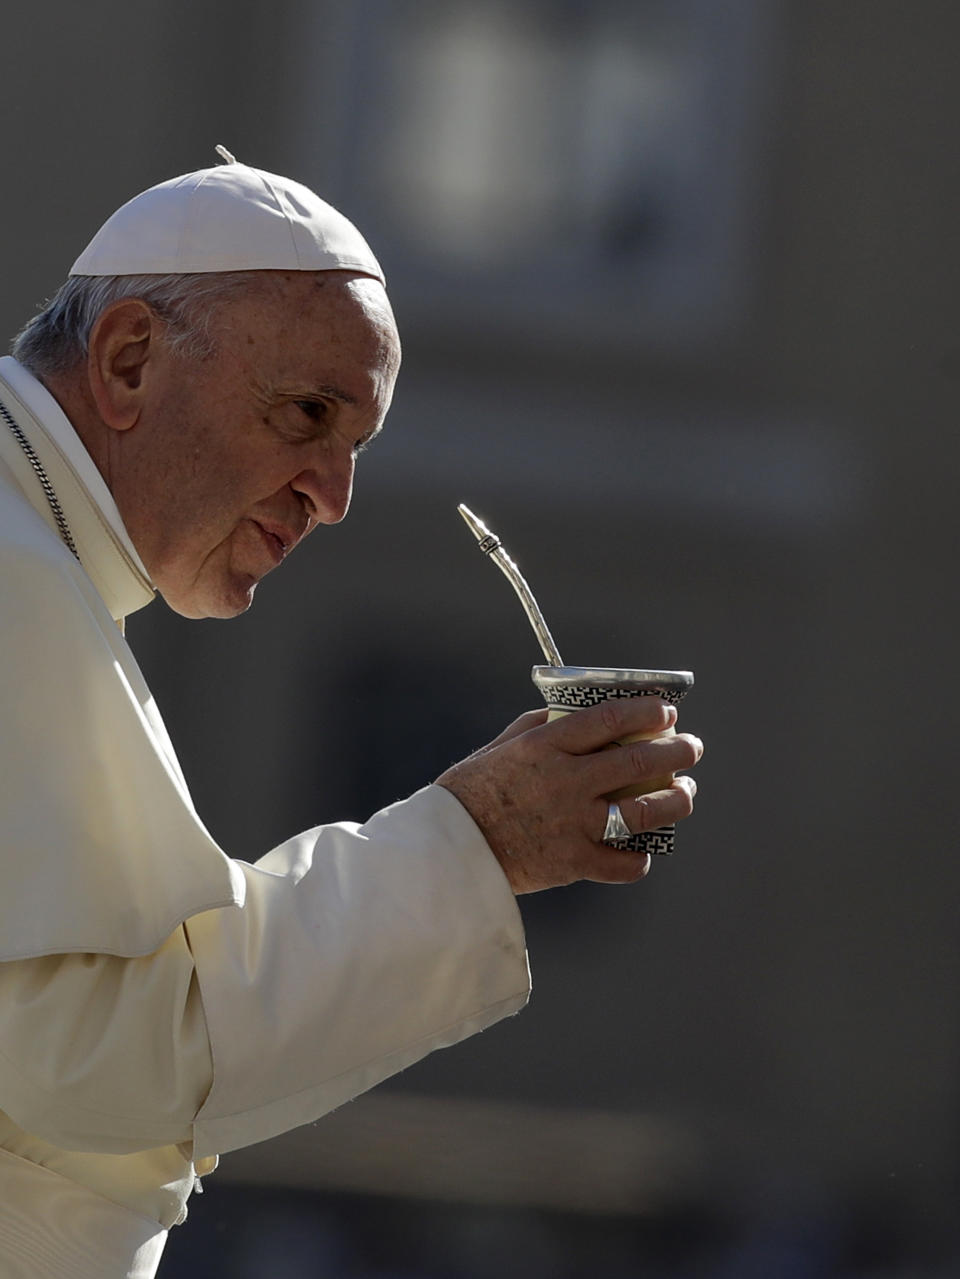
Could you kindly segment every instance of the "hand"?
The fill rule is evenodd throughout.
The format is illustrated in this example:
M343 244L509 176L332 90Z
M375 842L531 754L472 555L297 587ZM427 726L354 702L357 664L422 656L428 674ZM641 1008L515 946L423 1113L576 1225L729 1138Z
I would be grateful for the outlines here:
M610 793L696 765L704 750L699 738L684 733L621 745L616 743L637 734L665 733L676 722L676 709L655 697L608 700L546 723L547 711L527 712L490 744L446 771L436 780L456 796L476 821L517 895L584 879L612 883L635 882L648 873L650 855L614 849L601 842L606 823ZM691 814L696 786L692 777L676 777L666 789L619 801L624 818L633 833L668 825Z

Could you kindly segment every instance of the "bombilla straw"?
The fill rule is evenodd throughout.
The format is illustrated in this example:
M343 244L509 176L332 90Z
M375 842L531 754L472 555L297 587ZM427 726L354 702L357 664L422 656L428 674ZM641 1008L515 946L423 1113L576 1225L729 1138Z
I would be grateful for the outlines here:
M457 509L478 541L480 550L494 561L511 583L520 600L548 663L552 666L563 667L563 662L538 605L528 585L514 562L502 546L499 537L493 533L462 502Z

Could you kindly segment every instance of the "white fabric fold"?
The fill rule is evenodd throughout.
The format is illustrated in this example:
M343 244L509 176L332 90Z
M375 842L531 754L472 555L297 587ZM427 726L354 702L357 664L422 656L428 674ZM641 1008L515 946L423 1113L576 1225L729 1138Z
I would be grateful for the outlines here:
M317 1118L436 1049L454 1044L524 1006L530 990L521 918L506 878L469 815L448 791L432 785L359 825L343 823L305 832L244 870L247 885L244 910L207 913L190 919L184 928L194 953L213 1054L214 1083L194 1127L195 1158L255 1143ZM251 1021L269 1037L270 1052L248 1031Z
M51 441L36 411L43 397L15 395L0 374L0 397L60 478L60 462L70 470L59 496L80 551L79 563L59 538L42 490L4 424L0 423L0 804L3 856L0 877L0 1205L15 1201L31 1279L64 1279L61 1251L38 1251L50 1210L43 1186L60 1186L76 1218L58 1217L57 1229L82 1242L102 1234L103 1278L150 1279L166 1227L182 1220L194 1173L211 1171L217 1154L307 1123L438 1047L449 1045L522 1007L530 990L520 915L506 879L470 816L447 790L433 785L364 822L318 827L289 840L252 867L226 857L200 822L154 701L114 618L144 595L143 576L120 532L97 506L62 447ZM124 1210L140 1218L138 1239Z
M141 576L77 479L57 490L80 554L79 563L58 536L43 492L6 424L0 421L0 719L3 730L3 764L0 775L5 870L0 898L0 960L55 953L92 951L131 956L153 952L190 913L242 901L244 882L238 867L221 851L196 814L174 752L143 676L96 584L114 600L144 603ZM46 463L55 452L41 427L0 377L0 397Z
M126 607L121 615L126 616L151 600L154 593L147 572L126 530L109 488L57 400L47 388L13 357L4 356L0 358L0 377L8 390L12 391L41 434L39 440L30 433L35 446L39 445L47 457L46 441L55 446L79 482L80 490L75 490L75 500L79 497L81 506L90 508L87 515L98 522L105 522L146 589L141 601L125 600ZM89 500L80 496L81 491Z
M0 1149L0 1272L4 1279L154 1279L168 1233L155 1223L45 1168Z

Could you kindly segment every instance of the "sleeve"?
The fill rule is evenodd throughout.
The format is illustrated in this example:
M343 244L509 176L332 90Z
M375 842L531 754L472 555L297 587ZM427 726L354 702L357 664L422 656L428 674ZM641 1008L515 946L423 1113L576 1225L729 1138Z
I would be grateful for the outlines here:
M523 1007L529 995L529 975L520 914L506 878L465 808L443 787L430 786L358 826L346 823L314 829L286 843L246 870L247 888L245 906L200 914L185 925L195 960L213 1058L213 1086L193 1126L197 1159L254 1143L313 1120L440 1047L452 1045Z
M246 903L204 912L190 919L149 956L55 955L0 964L0 1104L22 1128L66 1149L121 1153L192 1140L194 1160L260 1141L315 1119L435 1049L454 1043L521 1008L529 993L529 977L519 912L505 877L468 814L450 793L434 785L378 814L363 826L343 824L307 831L243 870L247 883Z

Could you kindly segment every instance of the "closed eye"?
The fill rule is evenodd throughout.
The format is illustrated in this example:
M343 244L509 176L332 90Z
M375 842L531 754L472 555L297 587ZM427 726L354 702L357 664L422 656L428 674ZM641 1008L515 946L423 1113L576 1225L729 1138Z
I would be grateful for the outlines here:
M298 400L293 402L312 422L321 422L326 415L327 406L325 402L317 400Z

